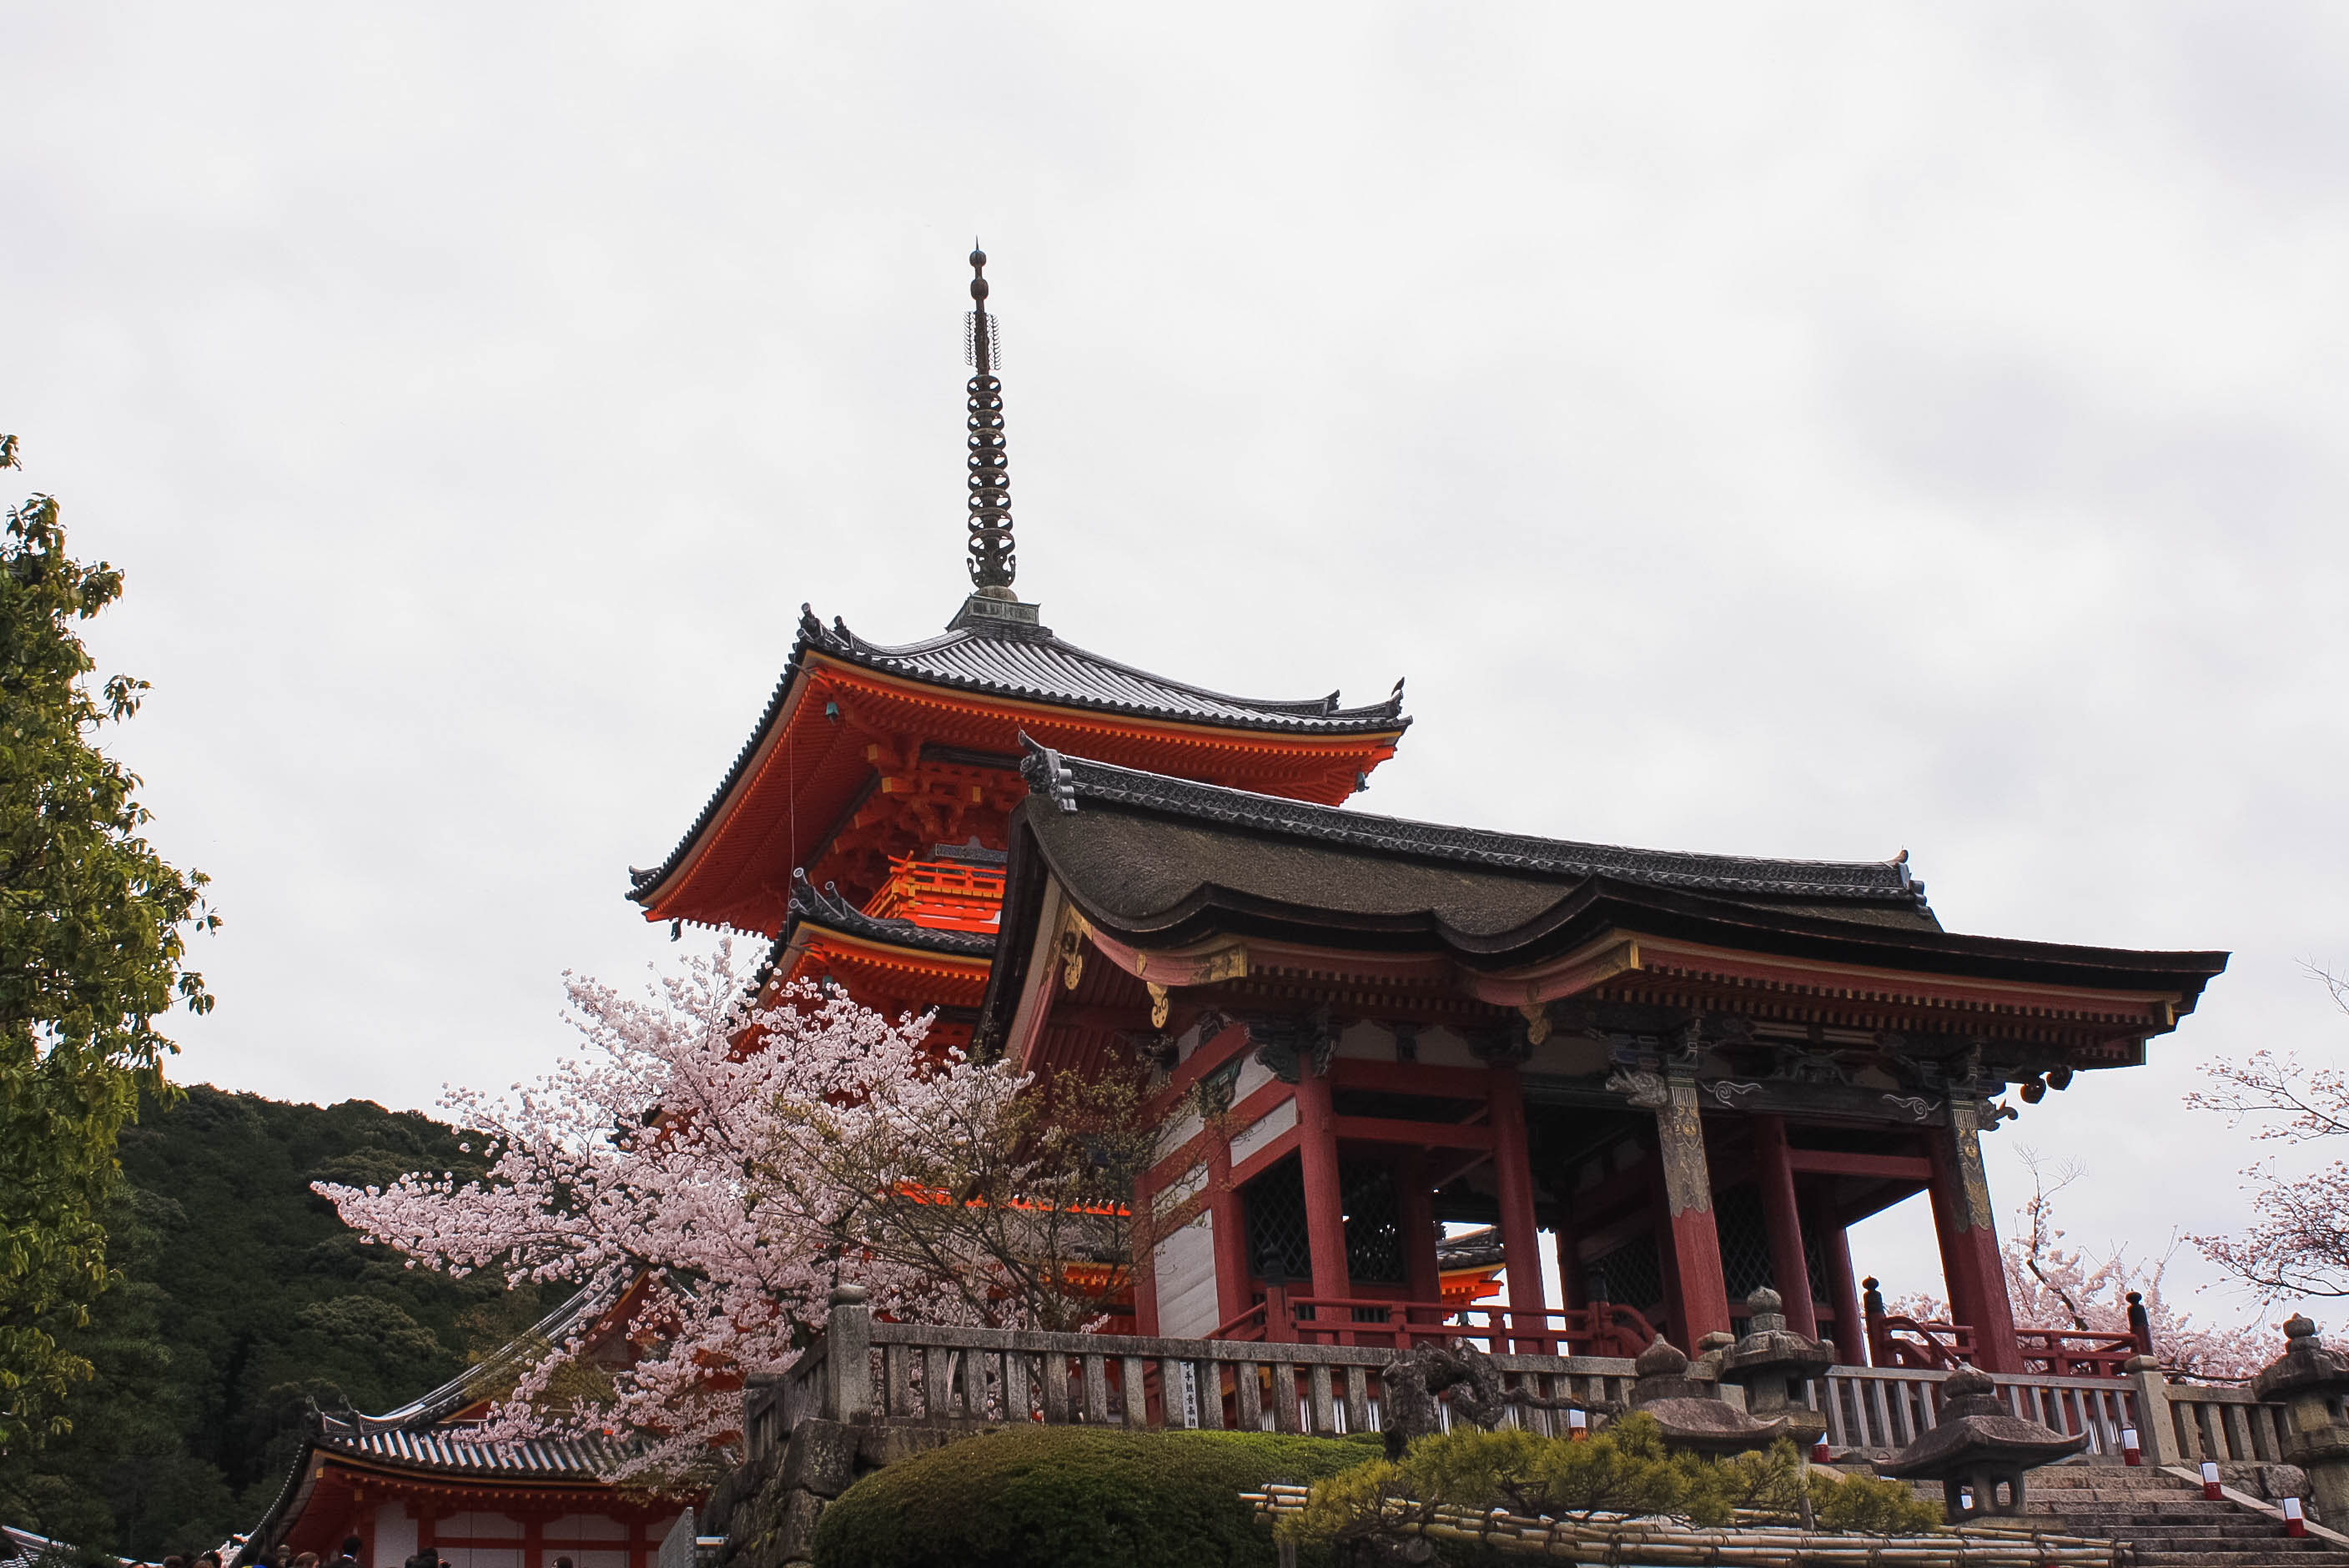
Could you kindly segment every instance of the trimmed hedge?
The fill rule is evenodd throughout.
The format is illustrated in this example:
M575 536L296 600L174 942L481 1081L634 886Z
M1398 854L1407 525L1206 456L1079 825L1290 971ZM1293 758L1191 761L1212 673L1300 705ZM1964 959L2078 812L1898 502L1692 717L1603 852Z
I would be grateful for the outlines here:
M1308 1483L1377 1458L1379 1440L1197 1431L1123 1432L1082 1428L1038 1426L973 1436L861 1479L823 1511L815 1536L816 1568L1270 1568L1277 1559L1271 1529L1256 1522L1237 1495L1273 1480Z

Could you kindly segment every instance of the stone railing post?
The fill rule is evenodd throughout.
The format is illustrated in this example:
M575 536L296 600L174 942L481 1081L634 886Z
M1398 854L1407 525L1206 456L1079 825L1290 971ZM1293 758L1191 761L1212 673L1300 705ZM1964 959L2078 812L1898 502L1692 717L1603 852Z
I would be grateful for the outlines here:
M2158 1467L2184 1463L2168 1394L2166 1378L2157 1360L2151 1355L2140 1355L2130 1359L2124 1367L2134 1391L2140 1452L2146 1464Z
M823 1376L823 1414L826 1419L846 1422L868 1419L871 1414L870 1315L867 1293L861 1287L846 1284L831 1291L824 1346L825 1359Z

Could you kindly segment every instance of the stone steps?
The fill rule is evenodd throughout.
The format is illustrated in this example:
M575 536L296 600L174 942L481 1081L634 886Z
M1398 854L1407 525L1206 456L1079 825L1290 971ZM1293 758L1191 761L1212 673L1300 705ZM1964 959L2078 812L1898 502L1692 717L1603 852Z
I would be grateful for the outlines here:
M2127 1542L2142 1568L2349 1568L2349 1551L2317 1538L2284 1537L2281 1522L2228 1501L2205 1500L2197 1484L2152 1468L2068 1465L2034 1472L2029 1479L2024 1521L2057 1532Z

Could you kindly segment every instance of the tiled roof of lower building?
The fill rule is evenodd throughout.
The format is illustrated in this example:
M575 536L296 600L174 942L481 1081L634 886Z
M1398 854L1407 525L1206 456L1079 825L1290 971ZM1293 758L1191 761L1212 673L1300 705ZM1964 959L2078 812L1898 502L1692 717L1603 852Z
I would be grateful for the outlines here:
M1767 859L1611 846L1403 820L1208 785L1068 756L1032 744L1023 767L1033 795L1049 799L1061 811L1080 811L1087 801L1221 826L1248 829L1383 856L1546 877L1606 877L1626 882L1740 896L1876 903L1909 912L1924 909L1924 884L1909 876L1905 852L1890 861L1859 862Z
M571 1439L542 1439L512 1444L490 1444L477 1440L470 1424L438 1425L414 1429L346 1430L334 1418L326 1418L317 1443L324 1449L419 1470L484 1477L595 1480L625 1460L627 1450L616 1443Z

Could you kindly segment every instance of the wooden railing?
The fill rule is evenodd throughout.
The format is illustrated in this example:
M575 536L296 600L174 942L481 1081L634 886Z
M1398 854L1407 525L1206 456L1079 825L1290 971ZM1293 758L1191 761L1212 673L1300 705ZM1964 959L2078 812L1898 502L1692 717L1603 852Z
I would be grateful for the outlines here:
M1945 1372L1973 1361L1975 1353L1973 1330L1968 1326L1871 1312L1865 1318L1869 1359L1877 1368L1900 1368Z
M1404 1339L1444 1326L1303 1319L1326 1337L1179 1339L874 1322L859 1292L836 1292L830 1328L787 1373L747 1380L743 1429L752 1460L778 1450L803 1419L932 1424L1029 1422L1148 1428L1237 1429L1326 1435L1378 1430L1383 1420L1384 1375ZM2278 1460L2283 1453L2284 1411L2239 1388L2171 1384L2144 1362L2120 1378L2000 1374L1993 1380L2014 1413L2064 1432L2087 1434L2091 1458L2118 1463L2126 1429L2137 1429L2147 1464ZM1877 1456L1905 1447L1938 1423L1944 1373L1932 1368L1837 1366L1807 1385L1807 1401L1826 1417L1828 1442L1836 1450ZM1492 1356L1509 1402L1504 1421L1545 1434L1563 1429L1564 1413L1533 1403L1569 1396L1590 1403L1624 1401L1633 1377L1628 1357L1508 1353ZM1527 1336L1510 1324L1466 1330L1469 1339ZM1369 1330L1386 1342L1360 1343Z
M2024 1370L2049 1377L2121 1378L2128 1361L2147 1351L2135 1333L2024 1327L2014 1332Z
M1601 1301L1578 1308L1523 1309L1363 1298L1330 1298L1289 1295L1281 1285L1271 1285L1263 1300L1214 1331L1216 1340L1378 1346L1406 1351L1422 1343L1470 1342L1487 1352L1565 1357L1633 1357L1651 1342L1657 1331L1637 1309Z
M2023 1326L2013 1331L2022 1366L2026 1373L2047 1377L2123 1377L2129 1360L2152 1352L2150 1331L2142 1322L2142 1309L2131 1296L2132 1329L2113 1331ZM1875 1280L1870 1278L1864 1301L1863 1316L1869 1359L1878 1367L1947 1370L1975 1362L1976 1334L1971 1326L1886 1313Z

